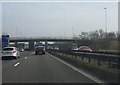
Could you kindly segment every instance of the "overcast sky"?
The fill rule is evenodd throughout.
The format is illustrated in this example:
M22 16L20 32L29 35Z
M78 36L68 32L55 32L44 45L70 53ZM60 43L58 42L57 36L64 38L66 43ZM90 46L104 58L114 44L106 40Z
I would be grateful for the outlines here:
M19 36L26 37L33 37L40 36L51 37L62 36L60 37L67 36L72 36L72 33L76 34L74 35L79 35L82 31L86 31L86 32L102 29L105 31L105 11L104 9L106 6L107 10L107 21L108 31L114 31L114 32L118 31L118 3L116 2L106 2L108 3L102 2L59 2L16 2L2 2L2 32L5 33L10 34L10 36L14 36L21 37ZM73 27L73 31L72 29Z

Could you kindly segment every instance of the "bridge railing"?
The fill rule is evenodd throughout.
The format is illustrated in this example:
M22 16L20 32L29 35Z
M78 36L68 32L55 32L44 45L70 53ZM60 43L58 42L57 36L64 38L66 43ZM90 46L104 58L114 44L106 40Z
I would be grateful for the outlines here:
M60 54L61 53L67 55L73 56L75 58L79 57L80 58L81 56L82 60L87 59L89 64L90 63L94 60L91 59L93 59L97 61L97 65L100 66L101 66L102 63L100 62L104 61L107 62L108 66L108 67L119 68L120 64L119 66L120 62L120 56L118 55L105 54L95 53L81 52L67 51L68 50L64 51L58 50L54 50L50 49L52 50L46 50L51 53L55 53Z

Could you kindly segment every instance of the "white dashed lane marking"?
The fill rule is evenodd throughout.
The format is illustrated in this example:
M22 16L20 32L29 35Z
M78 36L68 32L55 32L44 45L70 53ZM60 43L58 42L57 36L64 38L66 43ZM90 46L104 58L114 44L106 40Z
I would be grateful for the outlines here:
M24 58L27 59L27 57Z
M21 62L19 62L15 64L14 67L18 66L20 63Z

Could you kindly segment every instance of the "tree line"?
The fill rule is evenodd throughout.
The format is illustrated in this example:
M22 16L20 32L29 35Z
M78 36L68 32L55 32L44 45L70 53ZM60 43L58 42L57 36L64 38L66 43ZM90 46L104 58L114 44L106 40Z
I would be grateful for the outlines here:
M94 50L114 50L118 51L119 47L118 42L119 44L120 33L116 32L105 32L101 29L97 30L88 32L82 32L77 36L75 36L74 34L73 39L75 39L75 43L79 46L86 45L90 47ZM78 40L80 41L77 41Z

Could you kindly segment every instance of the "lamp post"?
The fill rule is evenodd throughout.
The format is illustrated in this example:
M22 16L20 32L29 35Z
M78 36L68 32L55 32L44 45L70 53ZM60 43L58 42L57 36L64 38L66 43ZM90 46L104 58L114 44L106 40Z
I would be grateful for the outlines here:
M16 38L17 36L18 26L17 28L16 26Z
M104 8L105 12L105 25L106 35L106 39L107 37L107 8Z
M72 26L72 31L73 39L75 37L74 30L74 26Z
M74 27L72 25L72 33L74 41L74 43L76 43L74 31Z
M107 8L104 8L105 12L105 24L106 36L106 43L108 43L107 36ZM107 45L106 50L108 50L108 44L105 45Z

